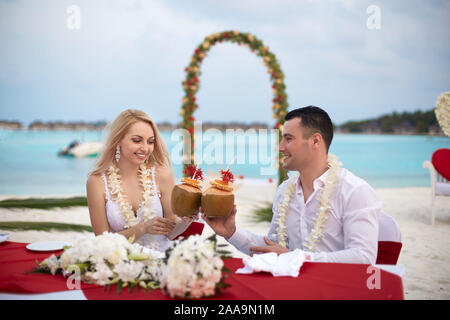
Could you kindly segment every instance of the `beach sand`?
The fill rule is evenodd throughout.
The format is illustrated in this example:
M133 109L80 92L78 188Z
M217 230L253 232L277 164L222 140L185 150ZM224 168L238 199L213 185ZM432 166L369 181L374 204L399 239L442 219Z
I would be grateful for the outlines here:
M405 267L403 282L405 299L450 299L450 197L441 197L436 200L436 221L434 226L430 226L430 188L400 188L398 189L375 189L376 192L383 202L385 212L393 217L401 228L403 240L403 247L397 265ZM259 234L266 234L270 223L255 223L250 220L253 209L272 200L276 189L277 184L252 180L244 180L236 190L237 222L240 226ZM42 221L71 223L91 225L87 207L73 207L75 208L46 210L32 209L0 209L0 221ZM88 232L74 232L14 231L0 230L0 232L9 232L10 236L9 240L19 242L31 242L49 240L61 240L72 242L81 236L94 236ZM236 258L246 256L229 245L229 249ZM206 237L212 234L212 230L207 225L202 236ZM224 239L218 237L220 243L227 243Z

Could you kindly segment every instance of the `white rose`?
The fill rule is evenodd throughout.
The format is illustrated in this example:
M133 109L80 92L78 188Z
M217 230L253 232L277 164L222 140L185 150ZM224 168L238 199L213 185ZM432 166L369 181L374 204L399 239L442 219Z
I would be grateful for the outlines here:
M135 261L131 261L127 262L123 261L120 261L114 268L113 270L117 275L118 278L124 282L128 282L133 280L137 278L143 270L144 265Z
M45 259L42 264L46 264L50 270L51 274L54 275L56 274L56 271L61 267L57 258L53 253L49 258Z
M60 262L61 268L65 269L68 265L73 264L71 254L71 250L69 249L62 254L60 258Z
M100 263L95 266L95 270L92 275L91 277L96 281L94 282L100 285L105 285L109 283L110 281L110 277L111 279L114 275L111 269L104 263Z

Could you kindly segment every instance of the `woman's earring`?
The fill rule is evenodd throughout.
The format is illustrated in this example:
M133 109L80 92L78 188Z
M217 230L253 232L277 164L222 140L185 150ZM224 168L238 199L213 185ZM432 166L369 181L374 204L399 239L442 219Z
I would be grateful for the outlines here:
M115 157L116 163L118 163L120 159L120 146L117 146L116 149Z

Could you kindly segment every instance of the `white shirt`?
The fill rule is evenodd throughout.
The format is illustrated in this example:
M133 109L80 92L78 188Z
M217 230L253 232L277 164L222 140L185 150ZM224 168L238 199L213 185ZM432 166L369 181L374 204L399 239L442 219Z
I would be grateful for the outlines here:
M375 264L377 256L379 227L379 217L382 212L382 204L369 184L349 171L342 168L339 176L339 180L333 196L330 200L330 208L322 237L316 244L315 253L310 253L313 261L345 263ZM303 244L306 244L310 233L314 225L314 219L317 215L320 199L327 175L329 170L313 181L314 190L305 203L300 177L296 183L296 190L286 213L287 245L289 250L299 249L304 250ZM257 246L265 246L264 236L255 234L237 226L236 231L227 241L243 252L249 255L250 247ZM281 183L278 188L274 199L273 210L273 216L268 235L269 240L278 242L277 225L279 210L279 206L285 195L286 188L295 176Z

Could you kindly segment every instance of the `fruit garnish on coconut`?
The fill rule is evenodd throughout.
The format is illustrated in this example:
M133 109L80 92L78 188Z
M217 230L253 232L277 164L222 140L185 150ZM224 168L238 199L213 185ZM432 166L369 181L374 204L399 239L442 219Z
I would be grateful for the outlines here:
M190 165L186 167L185 168L183 172L185 176L182 180L181 178L181 183L184 183L200 189L202 188L201 183L204 179L202 170L195 165Z
M216 180L210 182L212 186L225 191L233 191L233 188L234 176L230 170L222 170L220 171L221 179L214 179Z
M181 180L179 184L175 185L172 191L171 200L171 204L173 212L179 216L191 216L195 215L199 212L199 208L201 204L202 186L203 175L202 170L195 165L191 165L184 168L184 173L185 177Z
M210 182L210 187L205 190L202 195L201 202L201 206L205 216L226 216L230 215L233 208L234 202L234 198L233 187L234 177L231 170L221 170L220 173L221 179L215 179Z

